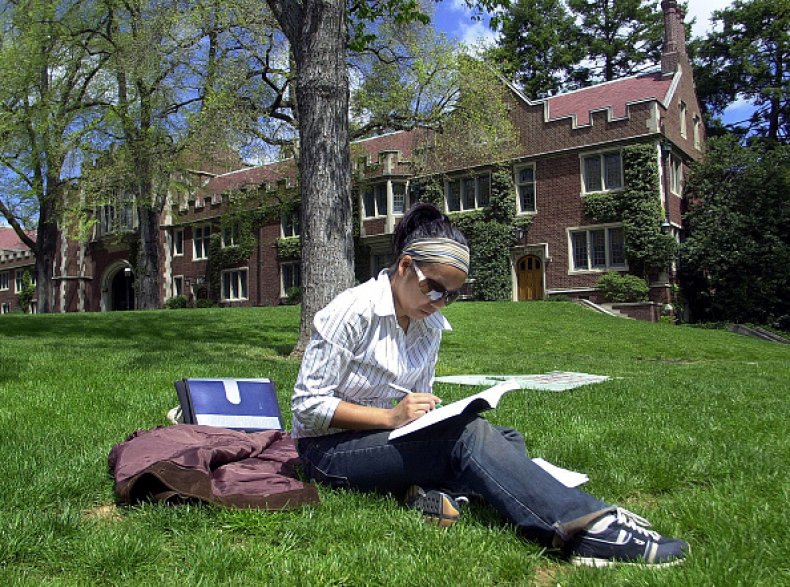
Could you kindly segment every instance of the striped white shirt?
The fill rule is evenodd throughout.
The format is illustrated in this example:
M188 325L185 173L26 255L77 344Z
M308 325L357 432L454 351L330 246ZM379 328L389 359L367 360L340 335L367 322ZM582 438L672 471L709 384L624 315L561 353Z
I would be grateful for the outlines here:
M399 400L404 396L388 386L390 382L415 391L426 392L431 391L442 331L451 329L446 319L437 311L423 320L412 320L406 333L397 323L388 271L384 270L376 278L341 293L315 316L313 334L305 351L292 399L293 427L292 436L296 438L332 434L342 429L329 427L335 411L341 400L361 405L383 408L392 408L392 399Z

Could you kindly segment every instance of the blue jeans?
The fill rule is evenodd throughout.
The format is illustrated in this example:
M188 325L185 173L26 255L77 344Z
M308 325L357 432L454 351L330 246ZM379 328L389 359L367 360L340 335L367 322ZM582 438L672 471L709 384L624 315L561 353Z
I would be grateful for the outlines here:
M463 415L392 441L388 440L389 431L350 431L318 437L300 438L297 444L306 475L313 480L338 488L350 488L366 491L388 492L400 496L410 485L415 484L428 488L440 488L451 493L478 495L520 529L526 537L547 546L557 546L581 529L613 508L582 491L564 486L538 466L528 456L522 435L513 429L494 427L478 415Z

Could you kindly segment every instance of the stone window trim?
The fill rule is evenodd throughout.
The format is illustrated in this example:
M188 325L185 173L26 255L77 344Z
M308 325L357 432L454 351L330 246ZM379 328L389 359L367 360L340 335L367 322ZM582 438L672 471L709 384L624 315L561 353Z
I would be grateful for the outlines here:
M287 290L293 287L301 287L301 266L299 261L292 261L280 263L280 297L284 299L287 295Z
M489 170L450 176L444 181L444 204L446 213L457 213L483 209L489 206L491 191L491 174ZM451 196L457 188L457 206L453 195L451 202Z
M174 257L179 257L184 255L184 229L173 229L172 253Z
M220 276L221 280L221 301L226 302L246 301L248 298L248 279L249 271L247 267L237 267L228 269L222 271Z
M589 151L585 151L579 154L581 195L582 197L590 193L615 192L625 190L622 150L622 148L603 148L597 150ZM597 189L587 189L588 180L587 175L586 160L597 156L599 163L599 179L601 186ZM616 154L619 162L619 175L612 181L608 181L605 164L607 160L607 156L612 156Z
M202 261L208 258L211 230L210 224L200 224L192 227L193 245L193 261Z
M514 183L516 190L517 215L533 215L537 214L537 187L536 162L527 162L514 165ZM532 186L532 209L524 209L521 186ZM532 179L523 182L521 181L520 172L526 169L532 169Z
M620 244L623 249L619 254L623 258L621 263L616 257L618 252L612 249L612 234L619 232L622 239L623 223L608 223L602 224L570 227L566 228L568 252L568 275L601 274L610 271L628 271L628 264L625 256L623 243ZM576 260L575 235L585 234L584 255L587 260L585 268L576 268ZM604 235L604 263L596 263L594 258L595 252L594 234L599 235L601 231Z

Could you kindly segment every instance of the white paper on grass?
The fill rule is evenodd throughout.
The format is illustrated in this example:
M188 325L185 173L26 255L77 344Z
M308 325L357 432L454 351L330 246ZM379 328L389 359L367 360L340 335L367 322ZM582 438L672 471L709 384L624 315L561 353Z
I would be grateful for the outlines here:
M565 486L573 488L583 484L590 480L586 474L562 468L538 457L531 460L543 469Z
M519 388L518 384L513 381L498 382L498 383L489 389L443 406L429 412L408 424L392 431L389 436L391 440L422 429L451 417L459 415L472 403L477 400L486 403L490 409L497 406L502 396L508 392Z
M433 380L436 382L475 386L486 385L493 385L505 381L515 381L519 388L558 392L564 391L585 385L602 382L608 380L608 376L574 372L554 371L543 374L511 375L458 375L437 377Z

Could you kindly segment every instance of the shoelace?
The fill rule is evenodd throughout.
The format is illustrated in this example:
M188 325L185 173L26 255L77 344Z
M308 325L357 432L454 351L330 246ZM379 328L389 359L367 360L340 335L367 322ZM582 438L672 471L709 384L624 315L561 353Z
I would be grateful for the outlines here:
M659 540L661 536L658 532L646 529L646 528L651 526L650 522L644 518L626 509L618 507L616 510L616 518L618 523L623 525L636 532L650 537L655 540Z

